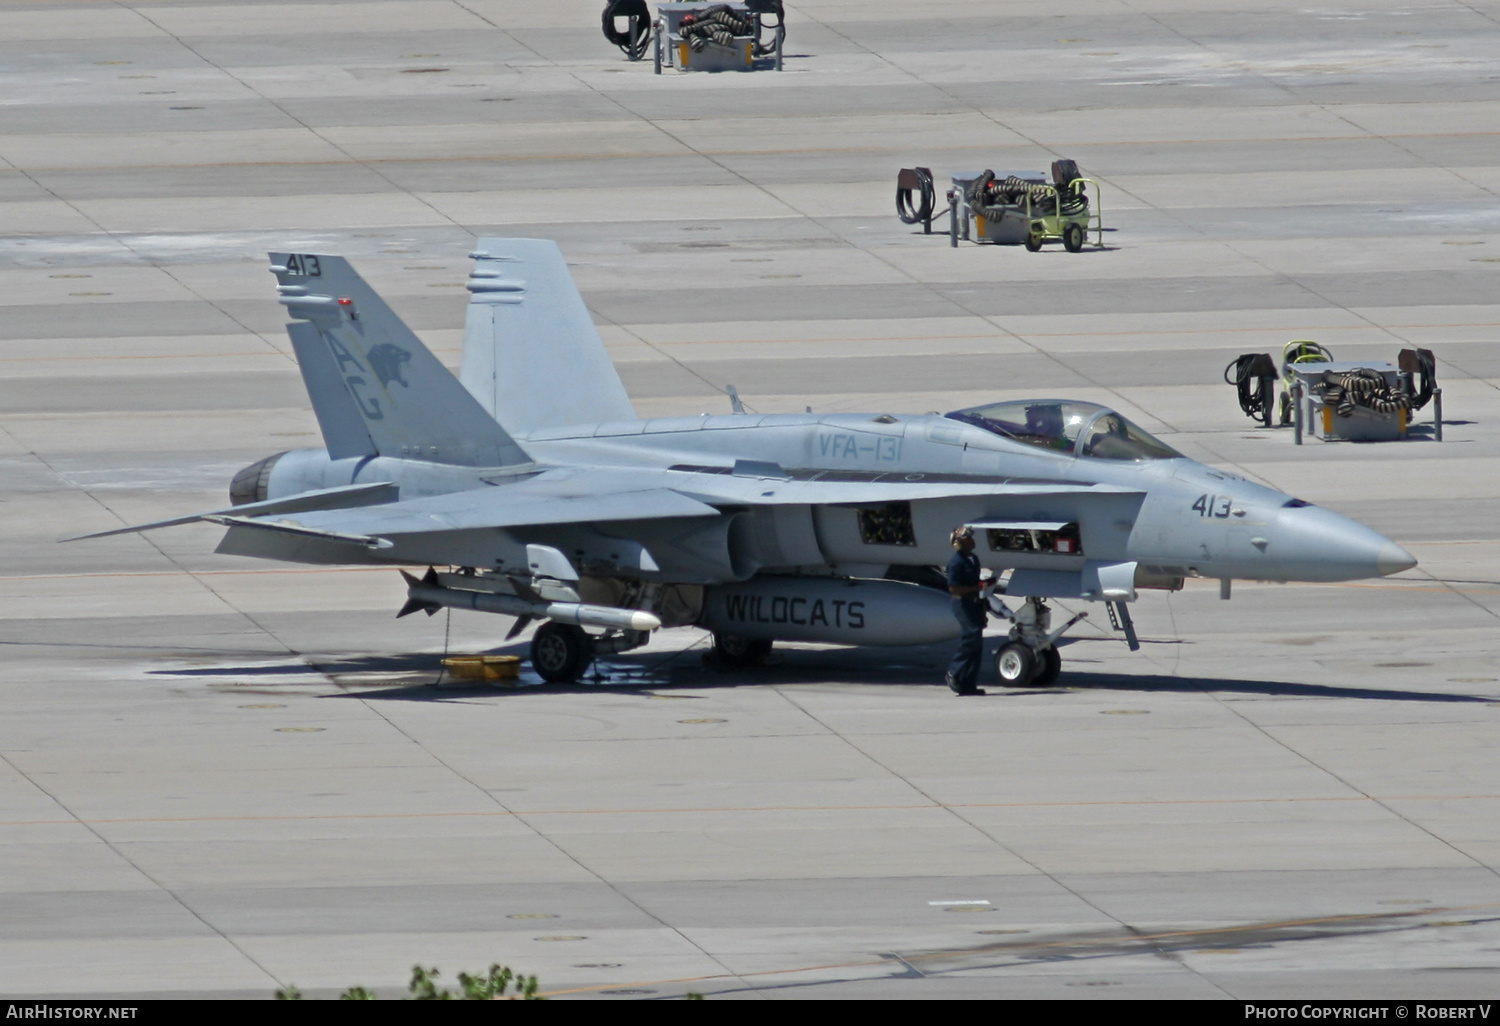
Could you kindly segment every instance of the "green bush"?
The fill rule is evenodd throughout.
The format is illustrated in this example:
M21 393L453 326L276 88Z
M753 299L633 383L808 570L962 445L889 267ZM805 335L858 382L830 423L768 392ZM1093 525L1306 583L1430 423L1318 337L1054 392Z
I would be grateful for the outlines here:
M493 1000L498 999L545 1000L537 994L538 980L536 976L516 976L509 967L492 964L486 974L477 976L462 972L458 973L459 993L439 988L436 980L440 974L437 968L425 968L419 965L413 967L409 990L412 1000ZM377 994L361 985L350 988L340 995L340 1000L376 1000ZM274 993L277 1000L301 1000L303 995L296 986L290 984Z

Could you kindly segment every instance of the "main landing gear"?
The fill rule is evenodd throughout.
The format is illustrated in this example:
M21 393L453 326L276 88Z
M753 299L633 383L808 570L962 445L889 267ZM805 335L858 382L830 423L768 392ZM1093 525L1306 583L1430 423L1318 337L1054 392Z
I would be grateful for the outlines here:
M557 684L575 683L585 675L597 657L629 651L645 645L649 639L649 632L610 630L601 635L592 635L576 625L549 620L538 627L531 643L530 656L533 670L547 682ZM596 681L604 680L596 674Z
M1072 626L1086 617L1087 613L1076 614L1055 632L1050 629L1051 611L1041 597L1026 597L1020 607L1013 611L993 593L989 599L990 608L995 614L1011 621L1009 640L996 652L995 665L1000 684L1007 687L1048 686L1055 682L1061 670L1061 658L1055 642Z
M587 670L594 660L593 639L579 626L549 620L536 629L530 648L530 656L533 668L548 683L565 683L577 681Z
M773 641L766 639L753 639L715 631L713 638L712 659L720 666L757 666L764 665L773 647Z

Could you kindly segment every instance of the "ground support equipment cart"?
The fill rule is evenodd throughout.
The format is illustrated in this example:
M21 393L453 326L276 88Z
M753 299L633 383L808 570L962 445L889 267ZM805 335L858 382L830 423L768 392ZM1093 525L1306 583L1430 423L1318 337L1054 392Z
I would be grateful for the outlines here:
M1434 410L1433 438L1442 441L1442 390L1436 386L1435 360L1430 349L1401 350L1396 366L1386 362L1336 361L1325 346L1306 340L1295 340L1283 346L1281 370L1280 425L1294 425L1296 444L1301 444L1305 433L1324 440L1379 441L1406 439L1414 414L1432 401ZM1244 354L1225 368L1225 380L1237 386L1241 408L1245 413L1271 427L1276 400L1275 383L1276 368L1269 354Z
M744 0L731 3L665 3L658 6L654 26L655 52L655 73L660 74L663 67L675 67L683 71L745 71L770 66L782 71L785 21L781 0Z

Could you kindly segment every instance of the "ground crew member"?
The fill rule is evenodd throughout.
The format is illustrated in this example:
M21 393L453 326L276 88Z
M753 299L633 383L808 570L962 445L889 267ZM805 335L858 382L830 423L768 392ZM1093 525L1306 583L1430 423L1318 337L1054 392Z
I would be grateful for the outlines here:
M961 632L958 650L949 666L945 682L957 695L979 695L985 692L976 686L983 653L982 632L986 622L986 616L980 581L980 561L974 553L975 545L972 527L962 526L952 530L950 541L956 552L947 566L947 579L954 614L960 624Z

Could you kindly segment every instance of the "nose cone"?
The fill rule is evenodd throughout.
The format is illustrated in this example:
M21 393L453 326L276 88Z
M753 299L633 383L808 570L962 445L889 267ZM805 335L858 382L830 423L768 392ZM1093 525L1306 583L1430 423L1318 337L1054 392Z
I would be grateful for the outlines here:
M1393 542L1387 542L1381 549L1376 558L1376 565L1379 576L1387 576L1405 571L1417 565L1417 560L1401 547Z
M1272 548L1278 569L1286 580L1317 581L1353 580L1388 576L1411 568L1418 562L1401 547L1377 532L1351 519L1315 506L1282 509L1277 519L1276 539Z

